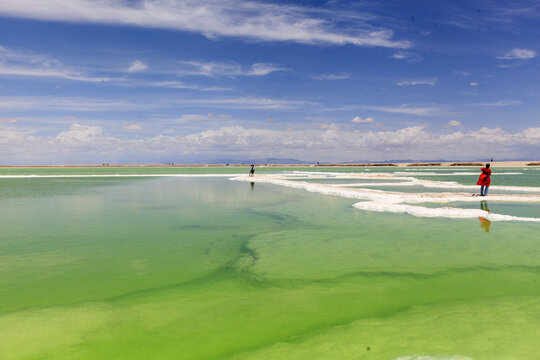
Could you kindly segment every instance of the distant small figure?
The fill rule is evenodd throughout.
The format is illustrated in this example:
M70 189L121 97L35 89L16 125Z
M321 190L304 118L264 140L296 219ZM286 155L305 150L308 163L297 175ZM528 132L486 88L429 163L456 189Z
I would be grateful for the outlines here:
M255 168L254 170L254 166L252 163L249 173L249 177L253 177L254 176Z
M493 157L491 157L490 162L493 162L493 160L494 162Z
M487 196L488 194L488 189L490 185L490 174L491 176L490 164L486 164L486 166L485 167L481 169L481 174L476 184L481 186L480 191L480 196Z

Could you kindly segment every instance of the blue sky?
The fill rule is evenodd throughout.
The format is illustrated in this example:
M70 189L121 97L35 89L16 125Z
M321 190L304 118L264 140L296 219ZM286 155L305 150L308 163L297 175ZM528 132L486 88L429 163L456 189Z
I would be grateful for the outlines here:
M0 5L0 164L203 162L216 159L293 158L309 161L346 161L404 159L429 159L540 158L540 76L538 39L540 35L540 4L536 1L355 1L302 1L298 2L132 0L1 0Z

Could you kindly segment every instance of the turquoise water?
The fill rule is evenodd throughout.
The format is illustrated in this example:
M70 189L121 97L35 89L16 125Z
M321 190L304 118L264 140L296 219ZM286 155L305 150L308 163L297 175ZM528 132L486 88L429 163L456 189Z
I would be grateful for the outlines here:
M493 222L486 232L486 224L478 219L419 218L406 215L360 211L351 207L355 200L318 194L267 184L231 181L226 178L105 177L85 178L0 178L0 347L3 359L391 359L416 355L434 359L458 359L458 355L474 359L527 359L540 352L537 336L540 332L540 250L538 236L540 224L524 222ZM539 204L497 204L488 202L488 206L513 215L539 213ZM508 181L522 182L519 175L507 176ZM529 186L537 186L538 178L531 174ZM481 203L463 203L459 207L477 206ZM68 169L74 174L89 171ZM444 176L434 180L453 181ZM105 169L113 175L119 169ZM38 170L50 174L52 169Z

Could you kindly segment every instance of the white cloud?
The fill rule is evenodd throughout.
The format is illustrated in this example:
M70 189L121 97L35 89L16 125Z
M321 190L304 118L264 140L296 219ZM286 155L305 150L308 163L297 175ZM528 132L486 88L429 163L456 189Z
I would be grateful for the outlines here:
M285 71L288 70L275 64L265 63L256 63L246 68L234 62L225 63L221 62L184 61L182 63L185 68L178 71L179 74L184 75L218 76L263 76L278 71Z
M317 126L317 128L322 129L324 129L332 131L340 130L341 128L338 124L332 123L330 124L321 124Z
M24 97L10 96L0 97L0 108L7 110L17 111L38 110L49 110L88 111L112 111L125 110L144 109L158 107L160 104L139 104L121 100L116 101L112 100L86 98L64 97L36 96L37 97L28 96Z
M449 126L453 126L458 127L456 126L461 126L461 122L456 120L452 120L450 121L445 125Z
M472 73L464 71L456 70L454 70L454 73L464 76L470 76Z
M270 73L278 71L286 71L287 69L281 67L274 64L262 63L256 63L251 66L251 69L248 71L244 73L247 75L253 75L258 76L270 74Z
M179 105L204 106L206 107L228 109L260 109L291 110L309 106L319 106L319 104L300 100L290 100L254 97L237 97L215 98L206 97L198 98L168 98L136 102L125 100L114 100L94 98L90 98L38 96L0 96L0 107L5 111L26 111L35 110L54 111L59 110L93 112L102 111L121 111L146 110L169 107L174 107Z
M171 119L167 122L174 123L182 124L189 123L197 123L204 122L208 121L203 116L196 114L185 114L173 119Z
M425 79L407 80L398 81L396 84L398 86L407 86L424 85L428 85L433 86L436 84L437 80L436 78L429 78Z
M233 115L221 114L208 113L208 117L211 118L231 118L232 116Z
M423 60L423 58L419 55L415 53L402 51L398 51L390 56L392 58L400 60L404 60L409 63L413 63L418 62Z
M400 114L413 115L427 116L440 115L446 112L445 110L439 107L420 107L407 105L395 106L375 106L359 105L358 108L382 112L391 113L396 113Z
M61 132L57 134L56 139L63 143L72 144L83 143L87 143L92 142L96 140L101 140L104 138L103 129L98 126L93 126L77 124L73 124L68 131Z
M211 107L216 107L232 109L264 109L287 110L292 110L307 106L315 106L319 104L298 100L289 100L254 97L232 97L230 98L215 98L189 99L177 100L176 103L180 104L203 105Z
M356 116L350 121L353 123L373 123L374 121L374 119L370 117L365 118L363 119L358 116Z
M15 123L19 121L17 119L9 118L1 118L0 116L0 123Z
M134 60L126 71L130 73L143 71L147 69L148 67L147 65L139 60Z
M525 141L525 143L536 145L540 144L540 127L532 128L532 127L525 130L524 130L522 134Z
M123 127L122 129L130 131L138 131L143 129L144 128L140 125L136 124L132 124L124 126Z
M90 82L105 82L107 78L90 76L81 71L75 69L64 65L58 61L39 54L9 49L0 45L0 75L11 76L39 77L56 78L67 80Z
M200 33L209 38L225 36L263 41L291 41L312 44L352 44L360 46L377 46L393 48L408 48L411 42L405 41L393 40L393 32L385 28L375 28L366 23L374 17L368 14L350 14L338 11L322 11L318 9L284 4L266 4L261 2L234 0L223 1L217 0L185 0L181 1L159 0L143 0L135 2L120 0L99 1L85 0L57 0L53 1L31 0L1 0L0 5L0 15L67 22L116 24L171 29ZM339 22L348 25L340 27L348 30L336 30L334 24Z
M217 87L202 87L197 85L189 84L184 83L179 81L144 81L139 80L135 81L131 81L113 82L112 85L117 85L131 87L155 87L159 88L180 89L186 89L204 91L231 91L233 88Z
M468 85L473 86L478 86L478 83L476 82L472 82Z
M199 88L197 86L184 84L183 82L177 81L155 81L151 82L143 83L137 82L133 84L139 85L157 87L167 88L178 89L195 89Z
M521 49L515 48L505 54L505 55L496 57L499 59L510 60L524 60L531 59L536 57L536 52L532 50L526 49Z
M501 100L499 101L487 103L474 103L468 104L468 106L487 107L491 107L495 108L508 106L521 105L523 101L517 100Z
M339 74L324 74L314 75L310 76L311 79L318 80L338 80L347 79L351 78L351 74L345 73L341 73Z
M3 154L16 150L14 149L9 149L10 144L20 144L20 146L24 146L25 139L33 132L31 131L12 127L2 128L0 126L0 146L5 145L4 149Z

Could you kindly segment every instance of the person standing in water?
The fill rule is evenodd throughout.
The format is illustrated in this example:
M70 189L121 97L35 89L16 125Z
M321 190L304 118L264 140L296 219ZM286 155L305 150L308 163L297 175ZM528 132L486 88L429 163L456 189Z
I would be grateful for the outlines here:
M481 169L481 173L477 182L478 183L476 184L481 186L480 191L480 196L487 196L488 194L488 189L490 185L490 177L491 173L490 164L486 164L486 166L485 167Z
M249 177L253 177L254 176L255 168L254 170L254 166L252 163L251 168L249 172Z

